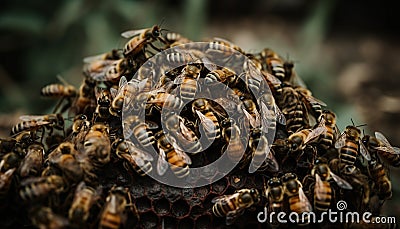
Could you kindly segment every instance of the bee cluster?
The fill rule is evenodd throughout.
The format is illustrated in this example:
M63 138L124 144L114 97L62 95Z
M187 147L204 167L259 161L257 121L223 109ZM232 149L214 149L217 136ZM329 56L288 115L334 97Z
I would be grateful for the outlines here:
M77 228L87 227L112 228L191 228L242 227L247 226L281 228L296 226L292 224L280 224L275 219L263 225L257 221L257 214L266 208L270 212L314 212L318 216L331 209L335 210L338 200L346 200L348 212L371 212L373 217L380 216L382 205L392 196L391 183L386 165L400 167L399 149L391 145L382 133L377 132L372 136L362 134L359 126L349 125L341 135L336 125L336 113L324 109L326 104L312 96L312 92L305 88L296 74L293 63L284 60L270 48L257 53L247 53L235 44L220 38L215 38L205 43L205 48L187 48L191 41L179 34L171 32L162 33L158 25L148 29L127 31L121 35L129 39L124 48L84 59L84 79L78 90L60 78L61 84L53 84L43 87L42 96L60 99L53 114L21 116L22 121L13 127L9 138L1 139L0 186L0 227ZM150 173L162 177L168 174L178 180L187 179L191 174L191 168L201 167L214 162L223 155L236 164L233 170L227 172L211 169L195 176L196 182L210 181L206 186L178 188L163 184L151 178ZM346 223L329 224L327 220L320 224L307 226L358 227L374 226ZM184 47L167 53L163 63L150 60L158 54L173 47ZM210 59L215 57L233 65L229 67L212 64ZM223 85L222 91L209 90L215 84ZM249 60L240 62L239 54ZM206 148L200 138L211 144ZM242 133L247 129L249 133L244 138ZM165 63L178 66L171 69ZM245 118L234 118L241 114ZM209 100L211 94L217 95Z

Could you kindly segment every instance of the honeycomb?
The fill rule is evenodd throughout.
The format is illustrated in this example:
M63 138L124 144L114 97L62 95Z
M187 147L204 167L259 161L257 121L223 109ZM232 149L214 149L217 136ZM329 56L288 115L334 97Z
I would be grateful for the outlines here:
M67 89L66 84L49 85L42 89L42 95L60 99L54 113L63 114L64 119L57 115L20 117L25 120L14 127L9 138L1 139L0 190L0 224L2 228L190 228L290 228L300 226L296 224L271 224L258 222L257 215L272 205L267 194L267 181L274 177L280 178L289 173L295 174L309 201L314 204L315 179L312 174L319 156L328 160L330 169L352 184L352 191L345 190L330 181L333 192L329 207L335 209L338 200L346 200L348 211L371 211L374 217L379 215L384 201L388 199L378 182L382 177L372 177L367 160L358 155L350 172L333 164L341 159L339 147L322 147L319 140L307 142L301 150L293 150L292 136L304 130L317 130L321 126L318 109L308 107L307 118L301 120L302 126L296 126L296 118L302 118L284 108L294 100L289 96L281 96L279 89L291 91L301 86L294 86L288 77L296 75L292 63L285 61L270 49L266 49L262 52L270 52L263 61L252 59L263 73L277 105L286 117L286 124L277 123L273 139L269 146L278 166L278 170L259 170L254 173L248 173L252 148L246 143L244 156L231 172L212 167L195 176L196 182L209 184L198 187L179 188L164 184L146 175L142 176L119 155L114 143L125 136L121 111L115 108L117 95L111 91L118 91L123 78L131 82L156 52L192 42L179 34L171 32L161 35L153 34L157 26L144 30L129 31L122 36L133 37L122 50L113 50L103 55L85 59L83 84L77 89ZM216 217L212 209L216 198L234 195L240 189L257 189L262 200L245 209L237 216L232 225L227 225L226 217ZM181 66L164 72L166 77L158 79L154 85L175 87L172 82L184 71L185 66L195 66L200 68L199 77L203 79L213 70L206 62L185 63L184 56L188 54L193 59L191 51L171 53L177 56L171 61ZM76 193L82 181L94 191L95 197L87 211L88 217L80 223L74 222L69 214ZM214 162L220 157L227 144L222 136L198 154L189 154L192 162L190 168L203 166ZM206 43L211 52L221 58L228 54L228 62L237 63L233 51L253 58L259 54L246 53L237 46L219 37ZM157 123L158 127L151 129L154 134L161 129L162 120L157 102L148 102L155 98L145 97L145 121ZM126 192L120 200L125 203L114 220L103 218L110 201L119 197L119 186ZM179 114L191 123L195 134L200 134L198 129L201 124L192 110L192 100L184 106ZM372 227L372 224L325 223L311 224L301 227L357 228ZM237 80L236 86L243 97L258 102L243 80ZM287 200L289 196L285 193L282 209L288 213L292 207ZM300 101L300 107L319 105L322 113L323 103ZM105 125L106 131L95 129L96 124ZM210 106L221 108L215 101L209 100ZM374 147L370 146L371 156L375 161ZM152 163L152 171L158 170L157 164ZM152 70L161 71L160 66L155 65ZM95 135L97 140L92 143L90 135ZM26 174L22 172L22 167L28 165ZM71 144L72 148L60 146L65 143ZM387 229L393 224L380 224ZM157 150L159 146L155 142L152 147ZM321 139L322 131L314 138ZM219 115L217 121L221 124L223 120ZM308 120L308 116L318 116L313 119ZM279 81L278 85L268 76ZM399 155L389 154L395 159ZM157 155L153 162L161 159ZM231 131L227 138L234 136ZM220 127L223 133L226 127ZM36 151L33 146L40 147Z

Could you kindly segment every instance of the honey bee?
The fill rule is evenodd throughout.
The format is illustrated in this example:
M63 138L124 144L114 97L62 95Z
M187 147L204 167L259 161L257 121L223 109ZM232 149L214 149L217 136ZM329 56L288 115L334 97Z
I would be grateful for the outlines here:
M186 65L189 63L194 61L195 59L195 58L192 52L188 51L174 51L176 52L169 53L166 55L166 59L169 64L171 65L175 65L179 66ZM162 72L165 73L165 71ZM169 70L168 68L167 70Z
M296 174L292 173L286 173L281 179L284 186L285 194L287 195L289 204L290 211L298 213L298 214L303 216L305 215L301 215L306 212L310 212L312 211L312 207L309 201L304 193L301 182L298 179ZM300 223L302 223L306 224L309 219L307 215L306 217L304 217L304 221Z
M74 148L74 144L67 142L63 142L54 150L49 154L47 160L50 164L50 165L55 167L59 169L63 174L67 181L77 182L81 180L83 176L83 171L78 160L74 157L79 155L80 153Z
M309 128L310 125L309 122L307 109L305 105L301 100L301 95L297 91L287 84L283 84L282 88L282 97L283 97L280 101L278 105L281 109L282 113L286 116L286 128L289 133L294 133L304 128Z
M159 151L159 155L157 163L157 171L160 176L164 175L167 169L169 163L171 169L177 178L186 178L189 174L189 169L188 165L192 164L190 157L183 151L180 148L173 139L173 138L168 136L163 133L163 130L160 130L155 136L157 140L157 147Z
M260 197L259 193L257 189L239 189L234 194L217 197L212 200L213 205L212 210L214 215L218 217L226 217L226 224L231 225L237 218L243 214L246 209L252 207L260 202Z
M258 103L260 106L260 111L262 118L261 122L262 124L262 130L267 133L270 133L276 130L276 126L278 123L284 125L286 124L286 120L285 116L279 108L275 102L275 100L272 94L268 93L263 93L261 97L258 99Z
M379 132L375 132L375 136L379 143L379 146L375 147L380 157L391 166L398 167L400 166L400 149L397 147L392 146L383 134Z
M78 115L74 118L72 126L72 132L75 136L76 135L82 131L80 130L88 130L89 126L90 126L90 122L87 120L87 116L82 114L80 115Z
M53 113L57 111L58 108L62 103L64 99L67 99L67 102L65 106L61 109L61 113L65 111L67 108L71 106L72 102L72 98L73 98L77 95L77 91L75 87L69 84L62 78L58 76L59 80L64 84L52 84L45 86L41 89L41 95L45 97L56 98L61 98L61 99L55 107Z
M68 212L68 217L70 221L75 223L76 224L85 224L90 214L90 210L95 201L100 197L100 191L101 190L97 189L96 190L89 186L88 186L82 181L77 187L75 191L74 199L73 200L70 208Z
M275 172L279 171L279 165L272 151L267 138L264 132L259 128L253 128L249 140L249 145L252 155L252 161L249 167L249 173L253 173L258 169L262 171L267 170L271 172Z
M239 162L241 159L246 149L246 145L243 142L240 135L241 132L239 127L234 120L230 118L227 118L221 122L222 133L222 137L225 141L226 143L222 151L227 153L228 158L229 158L234 162Z
M376 160L370 160L368 168L369 174L371 178L374 182L373 188L377 193L380 200L386 200L392 197L392 185L385 167L384 167L382 163L380 163Z
M242 54L244 54L244 52L240 47L233 43L222 38L215 37L208 43L208 47L207 52L209 53L222 54L226 56L228 56L234 53L235 52L231 50L234 50Z
M0 199L1 199L6 196L10 189L14 172L15 172L16 168L11 168L5 169L3 168L6 162L6 160L2 159L0 163ZM6 172L3 172L4 171Z
M13 151L8 153L3 156L0 162L0 172L5 172L11 169L15 168L17 169L21 161L21 157L25 155L19 155L18 152L13 152Z
M173 113L174 114L169 115L165 120L166 129L168 130L168 134L170 134L173 138L177 140L177 143L179 143L185 151L192 153L190 154L195 154L201 151L202 147L196 134L196 133L185 124L185 119L177 114Z
M295 89L298 93L300 96L301 100L305 105L307 108L308 112L310 112L316 120L319 120L322 114L322 106L327 106L324 102L320 100L313 97L311 91L305 88L298 86L296 86Z
M30 217L33 224L35 226L40 229L46 229L65 228L69 228L70 224L68 220L62 216L54 213L51 208L42 206L40 207L34 207L30 212Z
M242 108L243 111L248 120L249 120L251 127L256 128L261 127L262 123L262 118L258 110L257 109L256 103L253 100L249 99L244 99L242 102L243 107Z
M64 84L52 84L45 86L41 89L41 95L46 97L63 98L69 98L74 97L77 95L77 91L75 87L69 84L59 76L58 75L58 79Z
M121 187L113 187L110 192L106 199L106 202L100 217L99 228L103 228L116 229L120 228L126 221L127 217L125 209L133 203L128 203L126 195L130 195L128 191Z
M64 191L66 187L65 188L65 183L62 177L57 175L52 175L45 177L34 177L28 178L22 181L21 181L19 193L20 198L25 202L30 203L42 200L46 198L53 193L58 194Z
M112 148L114 149L117 156L125 161L124 165L127 169L131 168L135 171L140 175L143 176L150 173L152 169L151 161L153 161L153 157L147 152L135 146L133 142L126 140L122 139L118 139L113 143Z
M144 148L145 148L149 147L155 143L155 139L152 131L150 131L158 128L158 124L153 122L142 120L139 116L135 115L131 115L125 118L124 117L123 123L125 128L124 129L126 132L125 137L129 139L132 135L133 136L134 142L139 144Z
M23 131L34 131L45 127L50 130L49 134L50 136L53 130L53 129L64 130L64 119L61 114L51 114L47 115L26 115L19 117L22 121L13 127L11 131L11 135L15 135L22 132Z
M112 100L111 93L106 89L98 89L98 87L95 91L97 103L95 114L94 120L97 120L97 118L100 118L100 120L106 120L110 117L110 113L109 111L111 104Z
M211 71L206 75L205 79L207 83L211 83L218 82L225 83L229 86L233 86L237 80L237 77L234 71L226 67L221 68L223 69L216 69Z
M175 110L179 110L182 106L183 108L184 104L180 97L165 92L161 90L161 91L156 92L156 95L151 97L150 98L147 102L153 108L160 111L165 108L168 109Z
M265 194L265 195L268 200L268 204L269 212L279 212L283 210L283 203L285 191L282 182L279 178L275 177L273 177L269 179L267 183L267 187L265 187L264 186ZM265 186L265 182L264 185Z
M333 191L331 185L329 181L332 178L340 188L351 190L352 186L349 183L332 172L329 167L326 160L324 158L320 158L315 161L315 164L311 172L311 176L315 176L314 195L314 209L321 211L327 211L331 204L331 200L333 196Z
M288 81L284 65L284 62L280 56L271 49L267 48L265 48L260 54L264 69L265 69L270 73L281 81L283 82L287 82Z
M354 126L347 126L345 130L335 143L335 148L339 149L339 154L340 162L349 165L353 165L357 159L358 154L360 153L363 157L369 161L371 157L369 152L361 140L361 132L357 127L353 125Z
M269 87L274 96L281 98L282 96L282 81L273 75L266 71L262 70L261 72ZM283 85L285 85L284 83Z
M304 129L299 131L292 134L288 137L288 141L291 151L294 152L304 149L308 143L318 140L318 137L325 133L326 129L324 125L320 124L316 128L312 129Z
M99 68L97 72L93 72L87 73L89 76L89 78L97 82L108 81L108 82L112 82L114 83L119 81L122 75L129 74L131 69L135 69L136 67L130 59L124 58L121 59L112 61L105 60L103 61L108 63L104 64L103 68Z
M351 203L360 211L364 209L369 204L371 190L369 182L369 177L362 172L359 168L354 165L349 165L341 162L340 158L335 158L329 161L329 167L335 174L339 174L341 178L345 179L349 183L350 183L353 188L351 192L347 192L343 197L347 203Z
M102 124L94 124L90 129L85 138L83 148L84 155L86 155L90 160L95 167L102 166L106 164L110 161L110 156L111 146L110 141L108 135L109 132L108 127Z
M124 104L131 104L132 101L135 97L145 86L147 79L142 81L138 83L128 82L126 78L123 75L120 80L118 90L111 88L110 91L112 95L113 100L109 109L109 112L113 115L118 117L121 116Z
M70 111L75 115L79 115L83 114L89 117L91 117L92 112L93 113L96 106L95 101L96 101L94 89L95 88L95 84L91 81L88 79L84 79L79 89L79 94L75 99L72 104Z
M180 85L180 92L180 96L181 100L185 103L192 101L196 94L198 88L197 87L197 79L200 75L200 73L201 69L194 65L186 65L182 70L181 74L176 77L174 81L174 84L176 84Z
M164 40L169 44L169 47L173 47L179 44L185 43L189 43L191 41L188 38L184 37L180 34L175 32L166 32L163 36Z
M126 31L121 34L122 37L127 38L131 38L126 44L124 48L123 53L125 57L131 57L135 56L141 52L143 52L146 46L148 45L155 49L156 50L161 51L153 45L152 42L159 40L165 43L164 39L161 37L161 33L162 29L157 25L155 25L151 28L144 29L138 30L132 30Z
M35 176L39 175L42 168L44 159L44 149L42 145L37 143L30 145L27 150L27 153L24 159L23 159L19 168L19 173L21 177Z
M206 99L200 98L202 99L197 99L193 101L192 105L192 109L193 113L197 115L208 139L212 140L215 139L219 139L221 136L221 130L218 118L217 117L213 112L209 103Z
M322 149L326 150L332 147L337 138L339 134L339 131L336 125L336 115L332 111L324 110L320 118L320 123L321 123L325 126L326 130L327 131L323 134L322 134L320 139L319 140L319 145Z

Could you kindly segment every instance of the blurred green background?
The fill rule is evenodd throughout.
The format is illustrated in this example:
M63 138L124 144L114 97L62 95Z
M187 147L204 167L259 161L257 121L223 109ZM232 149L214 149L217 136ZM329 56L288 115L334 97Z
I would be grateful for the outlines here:
M7 136L10 127L17 122L19 114L41 114L50 112L55 102L40 97L40 88L46 84L58 82L55 75L59 74L71 84L78 86L82 79L82 59L87 56L103 53L115 48L122 48L127 39L120 38L120 33L126 30L149 27L164 20L162 28L178 32L193 40L217 36L230 40L242 47L245 51L256 52L265 47L270 47L286 58L294 61L296 71L316 96L328 104L328 108L336 112L338 116L338 125L341 130L350 123L350 117L358 124L368 124L365 132L373 135L373 131L379 130L387 136L393 145L400 145L400 70L399 19L397 8L390 4L369 0L343 1L290 0L202 1L195 0L139 1L120 0L116 1L70 0L49 1L45 0L28 1L16 0L3 0L0 4L0 115L1 137ZM386 203L385 208L388 215L400 216L400 188L400 173L398 169L391 169L394 192L393 200Z

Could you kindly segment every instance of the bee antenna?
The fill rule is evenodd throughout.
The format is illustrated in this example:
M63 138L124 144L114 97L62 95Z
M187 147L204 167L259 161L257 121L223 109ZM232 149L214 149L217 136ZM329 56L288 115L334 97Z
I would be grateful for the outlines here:
M161 28L165 21L165 17L163 17L159 25L160 29Z
M355 126L353 119L351 118L352 125Z
M59 74L56 75L58 76L56 76L59 81L65 85L69 85L65 79Z

